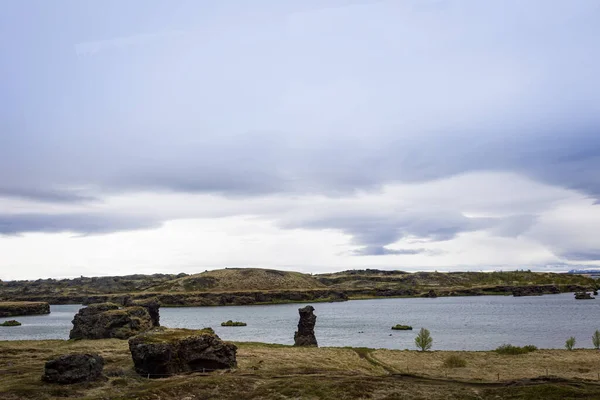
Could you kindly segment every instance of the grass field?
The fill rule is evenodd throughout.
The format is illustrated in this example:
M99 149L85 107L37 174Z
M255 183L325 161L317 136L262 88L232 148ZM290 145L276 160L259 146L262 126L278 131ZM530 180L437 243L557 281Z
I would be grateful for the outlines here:
M232 371L223 371L210 374L196 374L152 380L137 376L134 372L126 341L111 339L92 341L34 341L0 342L0 398L40 400L64 398L93 399L307 399L499 399L535 399L600 398L600 384L597 379L600 368L600 353L592 350L542 350L519 356L504 356L491 352L450 352L440 351L421 353L414 351L377 350L362 348L305 348L257 343L238 343L238 368ZM106 359L105 372L109 379L104 382L64 386L41 383L40 378L45 360L68 352L96 352ZM465 368L444 368L444 360L450 355L457 355L466 360ZM545 377L547 367L550 377Z

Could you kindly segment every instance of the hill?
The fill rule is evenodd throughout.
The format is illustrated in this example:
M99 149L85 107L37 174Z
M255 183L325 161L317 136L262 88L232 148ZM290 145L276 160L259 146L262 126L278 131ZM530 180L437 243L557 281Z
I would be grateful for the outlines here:
M202 273L188 276L165 282L144 290L148 292L218 292L260 290L300 290L325 288L326 286L318 280L310 275L297 272L252 268L228 268L218 270L206 271Z
M334 289L346 290L359 289L408 289L437 290L468 289L484 287L503 286L565 285L596 286L591 278L581 275L558 273L534 272L521 270L511 271L481 272L420 272L410 273L402 271L393 271L370 269L365 270L351 270L327 274L316 275L317 279L328 287Z

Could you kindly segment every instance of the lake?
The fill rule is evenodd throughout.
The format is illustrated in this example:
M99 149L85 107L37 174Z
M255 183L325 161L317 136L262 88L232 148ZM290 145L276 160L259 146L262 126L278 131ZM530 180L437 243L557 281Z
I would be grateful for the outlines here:
M505 343L520 345L532 344L542 348L563 348L567 337L576 336L576 347L592 347L591 337L595 329L600 329L600 300L575 301L572 293L529 297L496 296L388 299L360 300L332 303L307 303L272 305L209 307L160 308L161 325L177 328L200 328L211 326L223 340L292 344L299 317L297 309L308 304L314 305L317 318L315 333L320 346L344 346L401 349L414 349L414 338L420 326L429 329L434 340L432 350L491 350ZM73 317L81 305L52 305L50 315L0 318L0 322L9 319L18 319L23 325L19 327L0 327L0 340L67 339ZM221 327L220 323L229 319L248 323L247 327ZM391 326L399 323L413 326L414 331L392 331Z

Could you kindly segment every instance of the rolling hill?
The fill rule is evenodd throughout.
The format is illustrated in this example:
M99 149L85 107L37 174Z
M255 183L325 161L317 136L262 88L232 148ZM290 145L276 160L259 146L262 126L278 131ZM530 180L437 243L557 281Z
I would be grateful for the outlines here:
M221 292L255 290L301 290L326 288L326 285L310 275L296 272L254 268L225 268L227 269L214 270L187 276L162 283L144 290L146 292Z

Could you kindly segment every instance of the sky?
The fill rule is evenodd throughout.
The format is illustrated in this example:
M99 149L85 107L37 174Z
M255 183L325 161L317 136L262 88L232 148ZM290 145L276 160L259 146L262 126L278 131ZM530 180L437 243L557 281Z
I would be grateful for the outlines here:
M195 273L223 267L261 267L317 273L359 268L454 271L524 270L557 271L600 266L600 23L600 2L593 0L397 0L393 1L347 0L233 0L27 1L7 0L0 11L0 280L157 273Z

